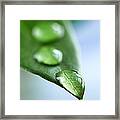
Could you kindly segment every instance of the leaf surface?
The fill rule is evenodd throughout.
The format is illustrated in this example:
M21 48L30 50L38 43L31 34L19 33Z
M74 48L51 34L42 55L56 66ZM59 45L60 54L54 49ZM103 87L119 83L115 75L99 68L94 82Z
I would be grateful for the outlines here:
M41 63L38 63L33 57L36 51L41 48L44 44L37 42L33 36L32 35L32 30L35 25L39 23L43 24L41 23L44 21L38 20L21 20L20 23L20 66L28 71L29 71L44 78L49 81L54 83L62 87L63 87L56 79L56 73L57 73L65 69L73 70L79 70L79 66L80 68L76 54L76 50L74 44L75 41L72 39L70 34L69 31L68 33L69 29L66 24L70 22L66 21L53 21L60 24L64 27L65 33L64 32L64 37L59 40L60 41L54 42L47 44L48 45L60 50L63 54L63 58L62 62L58 65L51 66L49 65L45 65ZM49 22L48 20L47 22Z

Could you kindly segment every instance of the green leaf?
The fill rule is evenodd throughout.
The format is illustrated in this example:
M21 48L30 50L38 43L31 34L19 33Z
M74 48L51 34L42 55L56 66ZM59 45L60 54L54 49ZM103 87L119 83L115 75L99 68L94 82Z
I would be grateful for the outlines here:
M61 71L66 69L69 70L74 70L78 71L80 67L79 64L77 57L76 50L74 45L75 41L74 40L71 36L69 32L70 28L69 27L69 21L52 21L56 23L56 22L62 26L63 26L64 30L64 36L58 41L47 44L59 50L63 53L63 57L62 61L59 65L51 66L50 66L37 62L33 57L37 50L38 50L45 45L41 43L36 41L35 37L33 37L32 32L33 28L38 24L42 24L44 22L51 22L51 21L31 20L21 20L20 23L20 64L22 68L26 69L26 70L31 72L44 78L49 81L54 83L62 87L63 87L57 79L56 81L56 74Z

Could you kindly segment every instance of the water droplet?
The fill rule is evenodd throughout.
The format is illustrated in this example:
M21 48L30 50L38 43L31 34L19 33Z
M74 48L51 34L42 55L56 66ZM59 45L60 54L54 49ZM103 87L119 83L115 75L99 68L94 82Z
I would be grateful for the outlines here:
M33 37L38 41L42 43L47 43L59 40L61 38L64 36L64 27L58 23L57 22L49 21L42 21L40 22L33 27L32 32Z
M35 58L38 62L43 63L49 65L55 65L59 64L62 60L62 57L63 55L61 51L52 47L48 46L43 46L45 47L42 47L35 53L33 57L34 57L34 60Z
M56 78L63 87L79 99L82 99L84 94L85 89L85 85L82 77L79 73L73 70L63 70L57 73L56 74Z

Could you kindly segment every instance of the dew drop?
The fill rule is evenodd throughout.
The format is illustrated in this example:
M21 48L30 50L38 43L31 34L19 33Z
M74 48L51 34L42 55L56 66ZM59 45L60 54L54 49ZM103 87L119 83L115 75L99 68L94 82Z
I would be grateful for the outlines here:
M85 84L81 75L81 74L73 70L63 70L57 73L56 74L56 78L63 87L79 99L82 99L84 94L85 88Z
M42 47L35 53L33 57L35 58L33 59L35 59L40 63L42 63L48 65L55 65L59 64L62 60L62 57L63 55L61 51L55 48L49 46L46 46Z
M33 37L38 41L42 43L50 43L51 42L61 40L59 39L63 38L64 34L64 27L60 24L56 22L50 21L42 21L40 22L33 27L32 32Z

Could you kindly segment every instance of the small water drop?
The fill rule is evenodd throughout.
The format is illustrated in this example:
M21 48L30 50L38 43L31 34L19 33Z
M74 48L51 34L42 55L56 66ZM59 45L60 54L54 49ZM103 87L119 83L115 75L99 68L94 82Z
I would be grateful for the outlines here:
M32 32L33 37L38 41L42 43L49 43L55 41L57 41L64 36L64 27L58 23L57 22L49 21L42 21L40 22L33 27Z
M73 70L63 70L57 73L56 74L56 78L62 86L75 96L79 99L82 99L84 94L85 89L85 85L82 77L79 73Z
M42 47L35 53L33 57L34 57L34 60L35 58L38 62L43 63L47 65L55 65L59 64L62 60L62 57L63 55L61 51L52 47L48 46L43 46L45 47Z

